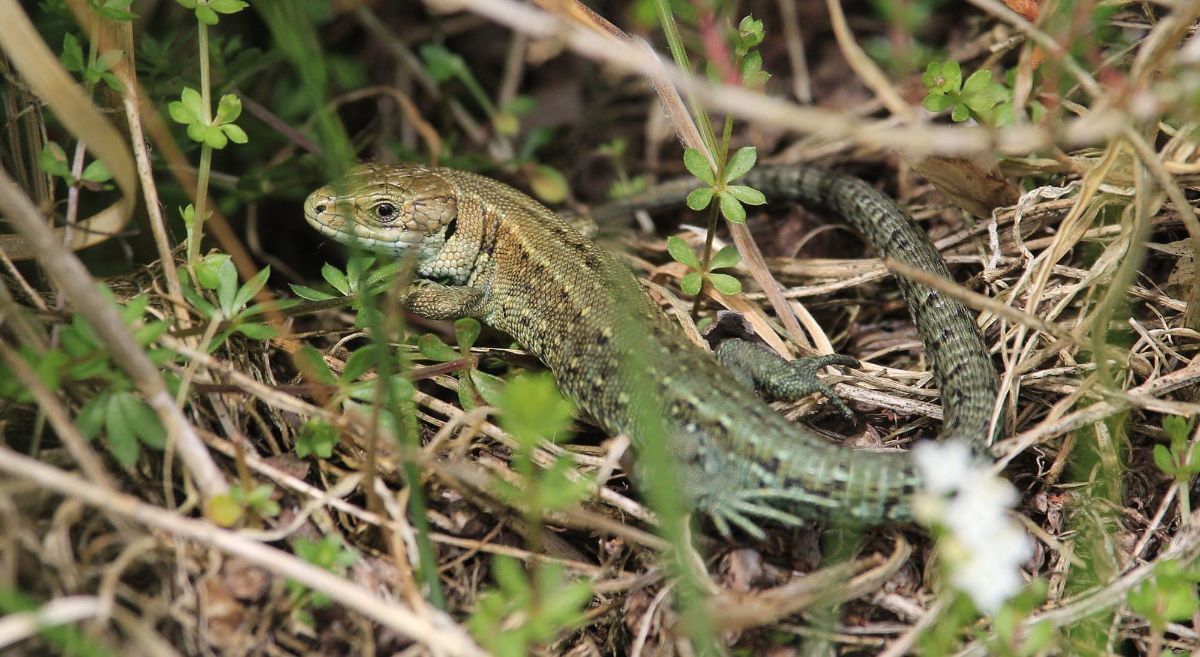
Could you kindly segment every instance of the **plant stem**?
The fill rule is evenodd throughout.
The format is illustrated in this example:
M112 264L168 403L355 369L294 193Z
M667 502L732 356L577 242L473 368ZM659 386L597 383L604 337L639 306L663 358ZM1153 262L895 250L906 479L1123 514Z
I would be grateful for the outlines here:
M200 252L200 246L204 233L203 229L207 213L207 189L210 175L212 148L205 142L201 147L201 153L197 176L196 200L192 235L187 248L189 262L197 260ZM208 26L202 23L198 23L198 39L200 70L200 82L203 112L203 120L206 125L211 124L211 88L209 66Z
M697 321L704 296L704 292L709 284L706 274L708 270L714 238L719 216L719 203L714 199L709 208L705 245L702 253L700 270L702 275L700 288L695 297L691 311L691 318L693 322Z
M701 257L701 287L694 300L691 315L693 322L697 321L705 290L709 283L707 275L712 252L712 246L719 216L719 202L715 199L710 205L705 244ZM724 181L724 169L728 160L729 144L731 139L733 123L730 116L725 116L721 149L716 154L720 169L715 176L718 181Z
M680 69L687 71L691 70L688 56L675 20L669 5L669 0L656 0L656 6L661 25L673 58ZM692 91L687 90L688 103L695 118L702 138L712 154L716 155L717 147L711 123L706 113L702 111Z

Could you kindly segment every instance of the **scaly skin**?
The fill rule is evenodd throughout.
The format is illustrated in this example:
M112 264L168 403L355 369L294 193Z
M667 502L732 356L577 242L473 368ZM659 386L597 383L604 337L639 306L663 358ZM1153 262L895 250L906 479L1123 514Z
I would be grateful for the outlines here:
M543 205L507 185L479 175L448 169L367 164L355 168L343 180L315 191L305 203L307 221L335 241L395 254L416 253L419 279L405 300L409 310L433 320L472 316L508 333L550 367L563 391L612 435L623 431L638 444L648 433L635 402L661 407L668 449L677 457L683 493L693 506L711 516L723 533L732 523L758 536L757 518L793 523L806 515L834 515L867 523L908 520L912 516L911 499L922 483L907 452L861 452L833 444L780 416L665 317L618 258L593 244ZM989 443L990 414L998 390L996 375L972 316L962 305L927 288L901 280L900 286L929 354L944 401L943 439L965 440L977 445ZM862 181L802 165L794 168L760 168L748 181L774 200L800 200L828 208L848 218L881 254L950 278L946 265L925 234L890 200ZM689 187L678 185L631 202L650 206L680 199Z

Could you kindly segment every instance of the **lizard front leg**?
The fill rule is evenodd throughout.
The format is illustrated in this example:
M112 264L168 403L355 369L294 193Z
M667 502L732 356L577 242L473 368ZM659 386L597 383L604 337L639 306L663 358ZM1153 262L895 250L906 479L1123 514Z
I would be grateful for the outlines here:
M483 290L469 286L452 286L425 280L413 281L405 296L404 307L419 316L433 320L451 320L466 317L478 317L482 315L485 295Z

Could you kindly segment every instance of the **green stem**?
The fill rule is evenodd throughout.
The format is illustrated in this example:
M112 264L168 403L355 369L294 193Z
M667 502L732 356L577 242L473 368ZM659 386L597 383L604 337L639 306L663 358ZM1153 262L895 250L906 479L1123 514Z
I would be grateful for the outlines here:
M702 280L701 287L694 300L691 315L693 322L697 321L704 296L704 291L709 283L707 275L712 253L712 247L719 217L719 201L715 198L710 205L705 244L701 257L701 266ZM724 168L728 160L729 146L731 140L733 123L731 117L726 116L724 122L721 149L717 154L720 169L716 175L718 181L724 181Z
M204 224L207 213L207 192L211 167L212 148L205 142L201 147L201 153L197 176L196 200L192 235L188 245L188 262L194 261L199 258L200 246L204 232ZM203 116L201 117L205 125L212 124L211 107L211 88L209 59L208 26L202 23L198 23L198 38L200 73L200 91L202 99Z
M684 71L691 71L690 62L674 17L669 5L669 0L655 0L659 18L673 58L680 69ZM693 92L688 89L687 96L692 115L696 118L701 137L714 156L717 154L716 142L711 123L707 115L702 109Z
M706 275L711 257L712 247L719 217L719 204L715 198L709 207L705 246L702 253L700 270L702 274L700 290L696 294L691 311L691 317L693 322L697 321L704 296L704 292L709 283Z

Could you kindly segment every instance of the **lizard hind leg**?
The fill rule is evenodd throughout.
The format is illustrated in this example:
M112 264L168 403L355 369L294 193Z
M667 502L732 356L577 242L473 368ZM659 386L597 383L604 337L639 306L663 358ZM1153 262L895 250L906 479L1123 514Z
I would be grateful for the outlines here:
M836 365L858 367L860 363L852 357L836 354L807 357L789 361L766 349L744 339L734 338L721 341L717 346L715 354L719 362L732 372L737 380L752 385L757 390L773 400L792 401L817 392L827 398L843 416L852 421L855 414L829 386L822 382L817 376L818 371L827 366Z

